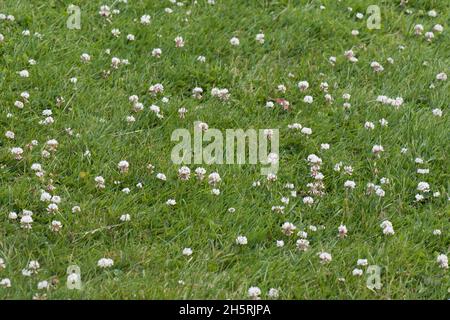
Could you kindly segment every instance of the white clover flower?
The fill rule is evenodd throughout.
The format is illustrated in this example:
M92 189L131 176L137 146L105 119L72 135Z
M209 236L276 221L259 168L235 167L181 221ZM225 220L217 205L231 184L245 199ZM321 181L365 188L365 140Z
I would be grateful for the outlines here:
M356 187L356 183L355 182L351 180L347 180L346 182L345 180L344 186L345 188L350 189L354 189Z
M230 40L230 44L233 46L239 46L240 42L240 40L236 37L232 37Z
M31 277L32 273L32 271L28 269L24 268L21 272L23 276L27 277Z
M275 212L280 213L284 213L284 211L285 207L283 206L272 206L272 211Z
M441 109L435 108L437 109L433 109L432 112L433 115L438 117L442 117L443 113Z
M203 90L201 87L195 87L192 91L192 97L196 99L200 99L202 98Z
M426 32L425 35L425 39L430 42L435 38L433 37L435 37L433 32Z
M447 79L447 74L443 72L440 72L442 73L438 73L436 76L436 79L442 81L446 81Z
M128 161L124 160L123 160L119 162L117 166L121 173L127 173L129 169L129 165Z
M355 276L362 276L363 274L363 270L358 268L356 268L352 271L352 275Z
M119 37L121 33L119 29L115 28L111 30L111 34L115 37Z
M81 212L81 208L78 206L74 206L75 207L72 207L71 211L73 212L71 213L76 213Z
M151 19L150 15L146 15L148 14L141 16L140 21L141 24L146 25L150 24Z
M211 172L213 173L209 174L208 179L208 183L211 185L215 185L221 182L221 178L219 174L216 172Z
M309 84L308 81L299 81L297 85L300 90L301 91L305 91L309 88Z
M313 103L313 97L308 95L306 96L305 96L303 100L305 103L309 104Z
M111 60L111 66L113 69L117 69L121 63L121 62L120 58L114 57Z
M3 278L5 279L1 279L0 282L0 287L6 288L10 288L11 286L11 280L8 278Z
M301 129L301 133L307 135L311 135L312 133L312 129L310 128L304 127Z
M444 27L442 26L443 25L437 24L433 26L433 31L440 33L442 33L444 29Z
M162 50L159 48L154 48L151 53L152 56L157 58L161 58L160 57L162 54Z
M254 300L258 300L260 299L261 291L259 287L250 287L248 290L248 294L249 298L253 299Z
M201 167L197 167L195 170L196 177L200 180L203 180L205 176L206 172L206 169L205 169Z
M430 17L437 17L438 13L437 14L436 10L433 9L429 11L428 10L427 15Z
M98 176L94 178L94 180L96 183L96 187L100 189L104 189L105 187L105 181L103 177L102 176Z
M15 136L14 132L10 131L8 131L5 133L5 137L9 139L14 139L15 137Z
M272 288L271 288L268 293L268 297L273 299L277 299L279 297L279 293L278 289Z
M372 149L372 153L377 154L377 155L384 151L384 150L383 146L379 145L374 145Z
M166 202L167 205L170 206L175 206L176 204L176 200L174 199L168 199Z
M348 231L346 226L344 225L340 225L338 228L338 234L340 238L345 238L347 235Z
M367 121L366 123L365 121L364 128L367 129L373 130L375 128L375 124L372 122Z
M418 174L429 174L429 169L422 169L418 168L417 171Z
M286 222L282 224L281 228L283 233L288 236L291 236L294 232L297 229L295 225L289 222Z
M61 222L56 220L53 220L50 225L50 229L54 232L59 232L62 228L63 226Z
M302 129L302 125L298 123L292 123L294 124L289 124L288 127L290 129L296 130L300 130Z
M149 88L149 92L153 95L160 94L158 93L163 93L164 91L164 86L162 84L158 83L154 85L151 85Z
M151 111L158 115L159 113L160 115L160 107L156 105L151 105L150 108Z
M443 254L439 254L436 260L440 268L447 269L448 269L448 259L447 255Z
M41 194L40 199L40 201L47 202L51 200L52 198L52 196L47 192L43 191Z
M188 167L184 166L178 170L178 175L179 179L184 181L189 180L191 171L190 170Z
M380 72L384 71L384 69L382 65L376 61L372 61L370 65L372 69L376 72Z
M427 193L428 192L430 191L430 185L426 182L419 182L417 188L418 191Z
M440 229L436 229L434 230L433 231L433 235L438 236L440 236L442 233Z
M226 101L229 100L230 96L229 90L225 88L213 88L211 91L211 95L218 98L222 101Z
M74 273L70 273L67 277L67 282L73 284L74 284L80 281L78 274Z
M327 82L321 82L320 87L320 89L324 92L328 92L328 90L329 86Z
M366 259L358 259L357 261L357 265L360 266L367 266L368 264L368 260Z
M18 147L14 147L10 149L11 154L15 156L13 157L17 160L21 160L22 158L23 152L24 152L22 148Z
M310 244L308 240L304 239L300 239L296 241L296 245L298 250L303 251L307 251L309 248Z
M190 248L184 248L182 252L183 255L187 256L191 256L193 252L194 251Z
M56 151L57 148L59 144L57 140L55 139L51 139L46 142L46 144L47 148L51 151Z
M303 201L304 204L308 205L312 205L314 203L314 199L312 197L308 196L307 196L305 197L304 197L302 201Z
M174 40L175 42L175 46L178 48L184 47L185 44L184 40L181 36L177 36Z
M285 243L284 242L283 240L277 240L276 242L276 246L280 248L281 247L283 247Z
M36 272L40 269L40 265L38 261L36 260L31 260L28 264L28 270L32 271L32 273L38 273Z
M388 125L388 121L385 119L383 118L379 120L380 125L383 127L389 126Z
M130 214L122 214L119 219L122 222L127 222L131 220L131 218Z
M320 254L319 252L319 258L321 263L324 264L328 263L332 261L332 257L330 253L325 252L321 252Z
M53 203L50 203L47 207L47 211L50 213L54 213L58 212L59 208L57 204Z
M12 220L18 219L17 218L18 216L16 212L11 211L10 213L9 211L8 218Z
M265 107L270 109L274 108L275 104L271 101L267 101Z
M158 173L156 176L156 178L160 180L165 181L167 180L166 175L162 173Z
M80 58L82 61L83 62L87 62L91 61L91 57L88 53L84 53L82 54L81 54Z
M29 77L29 73L28 70L23 70L19 71L19 76L23 78L27 78Z
M258 43L263 44L264 44L265 40L265 35L262 33L260 33L256 35L255 39Z
M380 225L381 228L383 228L383 233L386 235L391 235L395 234L392 223L388 220L384 220Z
M102 5L100 8L99 15L100 15L104 17L109 17L111 13L110 7L106 5Z
M188 111L186 108L182 107L183 108L179 108L178 111L179 116L181 119L185 118L185 116Z
M23 109L24 107L24 103L21 101L15 101L14 106L18 108L19 109Z
M416 35L421 35L423 33L424 29L423 25L421 24L416 24L414 27L415 36Z
M114 261L112 259L108 258L102 258L98 260L97 265L99 267L104 269L107 268L112 267L114 265Z
M384 197L385 196L385 192L381 187L377 186L375 186L375 194L380 197Z
M207 62L206 61L206 57L201 55L197 57L197 61L203 63Z
M241 235L237 237L236 240L236 244L241 245L246 245L248 242L247 237L243 236L242 237Z

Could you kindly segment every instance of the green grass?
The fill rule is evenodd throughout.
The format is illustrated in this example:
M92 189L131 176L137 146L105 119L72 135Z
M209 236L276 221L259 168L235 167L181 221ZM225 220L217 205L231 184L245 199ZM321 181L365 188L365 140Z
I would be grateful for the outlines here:
M207 5L206 0L186 1L182 8L165 1L131 1L127 4L97 1L48 1L0 0L0 12L15 15L15 22L0 21L0 32L5 38L0 47L0 256L7 264L0 277L12 280L11 288L0 288L1 299L30 299L37 294L53 299L246 299L248 287L259 286L265 299L270 288L278 288L282 299L449 299L450 281L448 270L438 268L437 255L450 253L449 172L449 81L436 81L438 72L450 73L449 3L445 0L409 1L410 15L395 1L245 1L217 0L215 5ZM178 166L170 161L172 131L179 128L193 129L193 121L205 121L211 128L280 129L280 168L277 182L269 183L259 173L259 165L204 165L208 174L216 170L222 177L220 196L213 196L207 181L180 181L177 177ZM326 196L316 198L312 207L303 204L311 179L306 157L313 152L322 158ZM360 258L381 267L382 289L371 291L366 286L367 274L357 278L351 274ZM310 249L304 253L296 249L296 233L290 237L283 235L279 226L287 220L309 233ZM55 215L48 214L39 192L52 182L62 200ZM66 268L72 264L81 267L82 291L66 289ZM371 4L380 5L382 26L379 31L366 29L366 9ZM81 30L66 29L67 6L71 3L81 7ZM417 203L414 198L418 182L425 181L442 194ZM431 42L414 35L414 25L422 23L427 33L438 22L445 30ZM294 182L299 197L291 197L284 214L273 213L270 209L291 192L283 186ZM380 177L390 178L384 198L366 194L366 183L380 184ZM404 98L404 104L398 109L375 102L378 95ZM40 156L47 140L55 138L60 143L57 151L47 160ZM150 84L163 83L168 104L147 93ZM266 101L283 97L291 103L290 110L265 108ZM21 229L19 221L23 209L33 210L33 229ZM38 260L41 266L39 273L27 278L20 273L30 260ZM109 22L97 13L102 3L121 10ZM229 88L232 97L225 103L211 96L212 87ZM103 78L102 72L109 69L112 56L131 61ZM287 129L287 125L297 122L314 130L310 137ZM136 93L146 110L134 114L127 98ZM326 80L335 102L327 104L318 85ZM385 218L392 222L396 234L385 237L379 225ZM44 109L51 109L56 123L47 126L39 124ZM13 105L23 91L30 92L30 100L21 111ZM59 282L47 291L37 290L37 282L59 278ZM339 161L354 168L352 177L332 169ZM97 268L97 261L104 257L113 258L114 266L108 269ZM41 163L46 173L41 181L30 168L33 163ZM118 173L117 162L126 159L131 167L126 175ZM9 151L13 147L23 147L24 158L17 162ZM342 54L352 48L360 61L352 65ZM148 108L152 103L160 106L165 118L159 120ZM106 189L97 190L93 178L101 174L106 180ZM64 227L58 234L49 230L51 220L60 220ZM328 264L321 264L317 253L327 251L334 259ZM382 144L385 151L378 160L370 151L375 144ZM337 227L344 223L349 231L346 239L338 239ZM351 93L351 109L343 109L342 93ZM202 101L191 98L192 88L204 88ZM297 82L307 80L311 86L305 94L297 90ZM386 69L381 73L372 72L370 62L379 61ZM247 246L237 246L234 239L240 234L249 238ZM184 48L175 48L174 38L180 35L186 41ZM355 180L356 188L346 194L344 181ZM152 17L150 25L140 25L139 18L146 13ZM92 62L81 63L80 54L90 53ZM189 109L184 120L177 115L180 106ZM265 33L265 44L255 42L256 33ZM132 221L120 223L119 216L129 212ZM19 78L17 71L29 69L30 78ZM160 59L151 56L152 48L162 48ZM416 168L430 168L429 175L417 175ZM191 257L181 255L185 246L194 249ZM231 46L229 40L234 36L240 38L240 46ZM308 225L325 226L324 230L309 232ZM313 95L313 104L303 103L304 94ZM33 140L40 142L32 151L24 147ZM168 175L165 183L155 177L158 171ZM364 129L365 121L375 122L375 130ZM119 39L110 35L113 27L122 31ZM443 117L433 116L432 109L442 108ZM276 91L279 83L288 87L285 94ZM178 204L170 208L164 203L172 197ZM10 211L19 213L17 221L7 218ZM15 140L4 137L7 130L15 132ZM426 14L431 8L439 13L435 19ZM386 128L377 123L382 117L390 122ZM56 97L63 96L66 102L56 107ZM133 125L126 122L128 114L137 118ZM330 143L330 150L320 150L320 143ZM334 67L327 61L330 56L338 57ZM276 248L276 240L285 240L284 248ZM126 40L128 32L136 36L134 43ZM426 160L422 166L414 162L416 156ZM81 213L70 212L74 205L81 206ZM197 62L198 55L206 56L206 63ZM153 174L146 168L149 162L155 166ZM361 21L355 17L357 11L365 14ZM261 180L261 187L251 187L255 180ZM361 32L357 37L350 35L353 28ZM37 60L36 66L27 65L30 58ZM79 79L76 85L69 82L71 76ZM75 135L67 135L65 128L72 128ZM432 235L434 229L441 229L441 236ZM166 6L174 9L172 14L164 13ZM132 189L128 195L120 191L125 187ZM42 33L42 40L32 35L36 32ZM399 153L402 147L409 148L406 154ZM21 35L28 28L32 36ZM87 149L92 157L82 156ZM142 181L143 189L134 187Z

